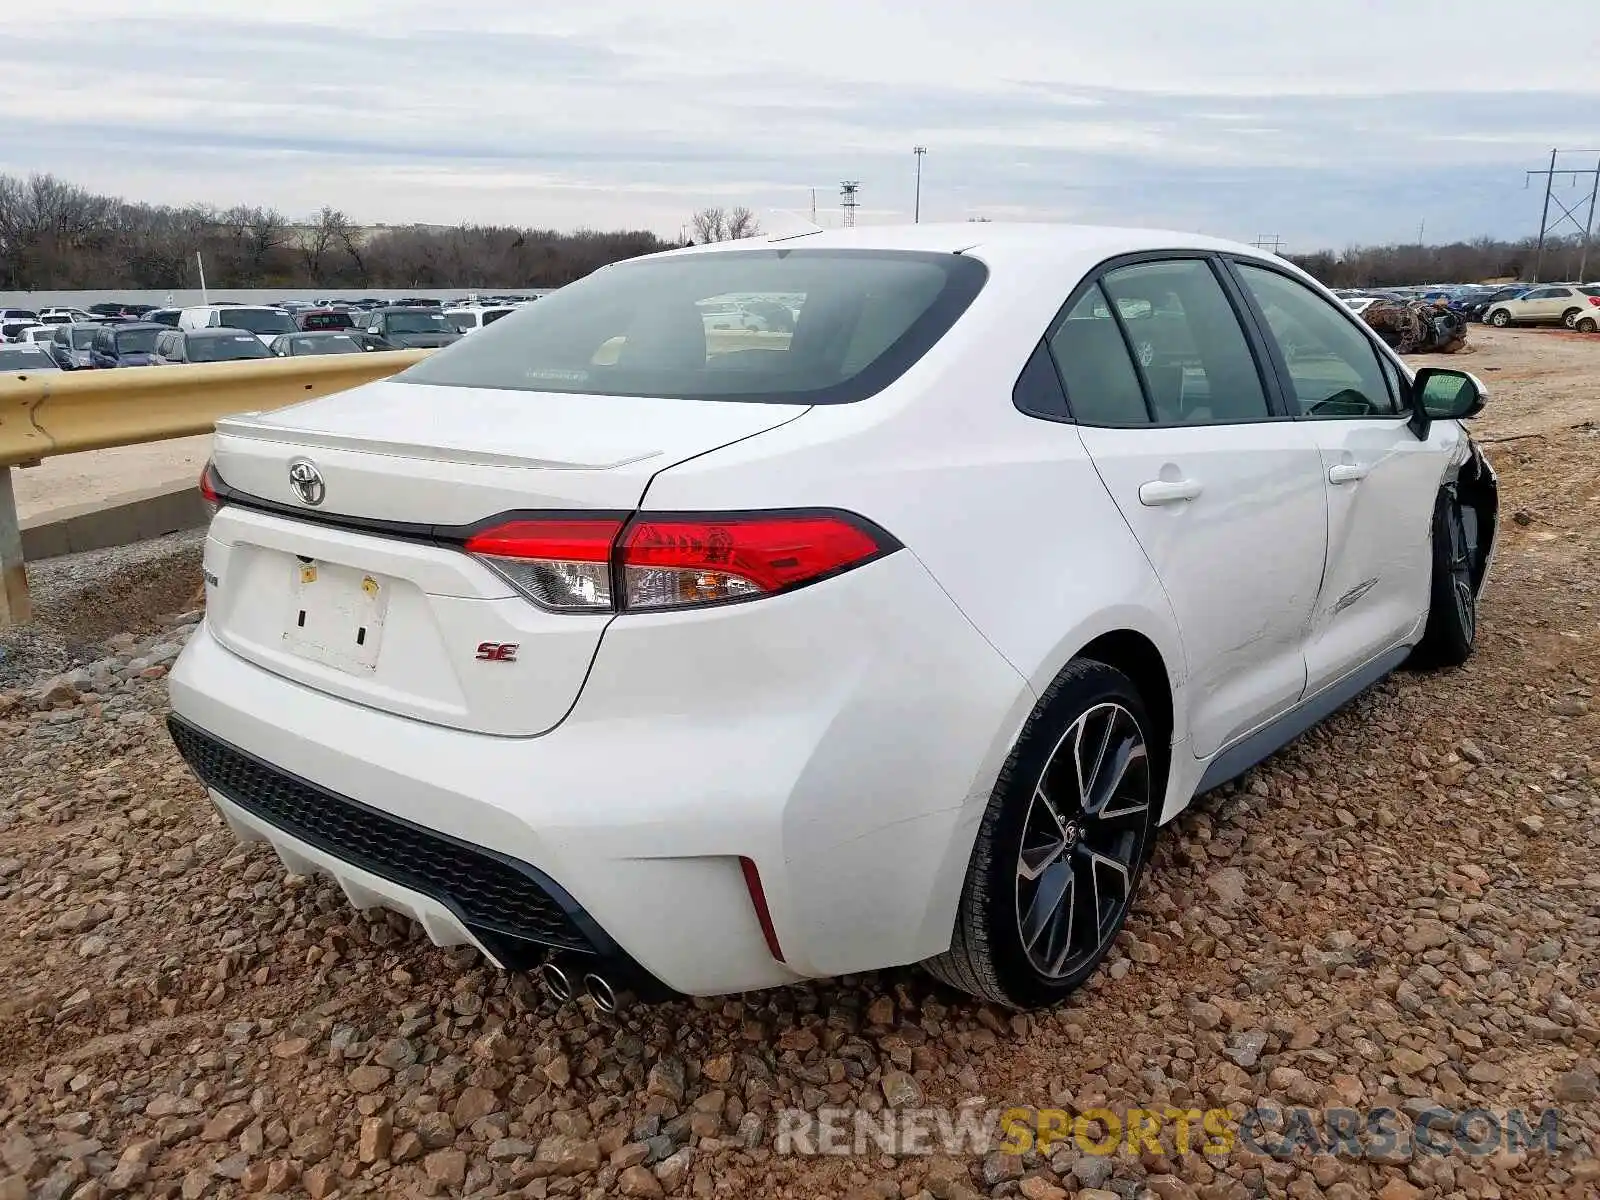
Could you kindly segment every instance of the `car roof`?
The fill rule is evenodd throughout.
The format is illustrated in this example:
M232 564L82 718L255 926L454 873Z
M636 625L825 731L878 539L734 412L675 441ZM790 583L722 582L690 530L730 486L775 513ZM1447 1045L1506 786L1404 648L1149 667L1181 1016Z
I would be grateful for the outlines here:
M655 257L762 249L846 249L926 251L952 253L974 252L987 261L999 259L1026 259L1042 254L1054 258L1110 257L1117 254L1167 250L1224 250L1259 259L1274 258L1256 247L1200 234L1168 230L1073 224L1018 223L1010 224L984 222L857 227L852 229L828 229L808 234L728 241L667 251Z
M221 326L175 331L183 333L192 338L233 338L256 337L254 333L234 327Z
M142 321L133 321L105 327L114 329L118 333L134 330L143 330L147 329L164 330L171 328L158 322Z

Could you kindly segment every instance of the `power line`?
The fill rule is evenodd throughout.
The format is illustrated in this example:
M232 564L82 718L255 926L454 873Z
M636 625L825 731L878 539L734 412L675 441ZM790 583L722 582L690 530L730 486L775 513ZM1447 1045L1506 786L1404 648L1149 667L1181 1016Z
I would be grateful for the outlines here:
M856 210L858 206L857 194L860 186L859 181L849 180L841 182L841 205L843 212L843 226L847 228L855 228L856 220Z
M1545 177L1546 185L1532 283L1539 283L1547 238L1568 223L1581 235L1582 241L1578 273L1580 283L1586 271L1589 246L1600 187L1600 159L1594 169L1558 168L1558 155L1563 154L1600 154L1597 150L1562 151L1552 148L1549 168L1525 171L1525 187L1536 177ZM1576 213L1582 210L1581 202L1570 208L1553 194L1554 179L1559 175L1570 177L1571 184L1576 187L1580 178L1591 178L1591 191L1585 216L1581 224ZM1561 210L1561 215L1552 220L1550 214L1552 203Z
M1283 245L1281 237L1276 234L1259 234L1251 244L1257 248L1268 251L1276 255L1280 253Z

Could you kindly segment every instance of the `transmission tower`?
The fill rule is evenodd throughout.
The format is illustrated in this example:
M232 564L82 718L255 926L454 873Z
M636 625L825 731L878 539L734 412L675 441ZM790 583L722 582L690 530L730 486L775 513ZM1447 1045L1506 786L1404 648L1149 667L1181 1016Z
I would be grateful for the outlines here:
M1276 255L1280 253L1283 245L1281 238L1278 234L1260 234L1252 245L1259 249L1267 251Z
M1600 161L1595 168L1586 169L1558 168L1558 154L1596 154L1595 150L1561 151L1553 148L1548 169L1525 172L1525 187L1534 178L1544 176L1546 185L1532 282L1539 283L1547 238L1569 223L1574 232L1582 235L1582 246L1577 278L1582 283L1586 270L1597 200L1600 195ZM1580 179L1591 180L1591 191L1584 220L1580 222L1577 215L1585 211L1581 198L1570 208L1553 193L1554 180L1559 175L1568 176L1571 185L1577 186ZM1552 202L1560 209L1562 215L1552 220L1550 210Z
M841 206L843 213L843 227L852 228L856 226L856 210L858 206L857 194L860 186L859 181L842 181L841 186Z

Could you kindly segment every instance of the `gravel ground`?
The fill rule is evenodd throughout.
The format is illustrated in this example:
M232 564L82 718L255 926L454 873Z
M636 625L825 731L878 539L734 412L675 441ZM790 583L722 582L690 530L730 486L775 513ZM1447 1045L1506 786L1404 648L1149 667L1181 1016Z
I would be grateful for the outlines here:
M160 627L158 618L197 603L204 530L183 531L133 545L85 552L27 564L35 618L29 625L0 632L0 688L72 669L99 657L101 641L118 633L144 634Z
M1549 380L1541 334L1485 332L1471 365L1498 383L1494 406L1479 424L1503 479L1505 520L1476 657L1457 672L1395 676L1237 784L1207 795L1163 834L1138 910L1112 962L1065 1008L1023 1017L968 1002L909 969L735 998L632 1008L614 1019L546 1002L528 980L427 945L403 919L355 913L330 885L287 875L260 847L239 847L215 818L160 730L164 672L196 613L138 639L120 636L80 673L0 694L0 1200L125 1195L870 1197L1173 1200L1595 1197L1600 1191L1600 700L1600 399L1600 338L1561 383ZM1427 1108L1559 1110L1557 1147L1434 1155L1402 1146L1355 1155L1180 1152L1169 1130L1160 1146L1097 1157L1069 1141L1047 1154L912 1155L811 1158L778 1153L778 1109L910 1107L1247 1110L1262 1105L1396 1109L1401 1130Z

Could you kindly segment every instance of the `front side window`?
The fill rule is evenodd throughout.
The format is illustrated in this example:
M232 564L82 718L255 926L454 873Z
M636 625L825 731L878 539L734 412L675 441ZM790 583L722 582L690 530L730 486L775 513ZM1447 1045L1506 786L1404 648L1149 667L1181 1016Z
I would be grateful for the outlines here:
M406 382L559 393L803 404L854 402L887 387L946 334L982 286L988 271L977 259L944 253L772 248L670 256L615 264L552 294L514 320L497 322L395 377Z
M1399 411L1397 399L1384 375L1376 346L1355 324L1306 286L1275 271L1239 262L1236 269L1262 314L1286 364L1294 401L1300 414L1312 418L1368 417L1393 415Z
M1137 263L1109 271L1102 280L1134 351L1135 362L1157 422L1179 424L1219 424L1267 419L1271 414L1256 362L1237 316L1210 264L1201 258Z

